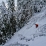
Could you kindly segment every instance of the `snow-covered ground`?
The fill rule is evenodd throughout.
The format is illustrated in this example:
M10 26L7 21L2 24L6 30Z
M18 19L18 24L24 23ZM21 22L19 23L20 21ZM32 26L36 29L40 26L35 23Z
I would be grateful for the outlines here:
M4 46L46 46L46 10L45 10L41 12L36 14L33 16L32 17L29 21L20 31L16 32L12 38L10 38L12 39L8 41ZM38 24L38 27L36 28L35 24Z

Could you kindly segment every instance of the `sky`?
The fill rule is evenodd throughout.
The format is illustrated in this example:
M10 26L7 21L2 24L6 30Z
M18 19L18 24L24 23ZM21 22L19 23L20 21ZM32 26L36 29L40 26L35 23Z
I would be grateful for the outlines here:
M6 3L6 0L1 0L0 1L0 3L3 1ZM15 5L17 5L17 0L15 0Z

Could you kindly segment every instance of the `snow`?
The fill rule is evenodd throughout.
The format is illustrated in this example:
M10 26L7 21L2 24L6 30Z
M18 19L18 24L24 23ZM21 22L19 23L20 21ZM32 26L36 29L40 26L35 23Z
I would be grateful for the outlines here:
M46 37L40 37L36 38L33 42L32 41L30 45L33 46L46 46Z
M33 15L35 16L32 16L32 17L26 25L21 29L19 29L21 30L17 32L13 35L15 36L11 36L13 37L3 46L13 46L11 45L16 46L14 45L19 46L46 46L46 10L43 11L39 13ZM38 24L38 28L36 28L35 24Z

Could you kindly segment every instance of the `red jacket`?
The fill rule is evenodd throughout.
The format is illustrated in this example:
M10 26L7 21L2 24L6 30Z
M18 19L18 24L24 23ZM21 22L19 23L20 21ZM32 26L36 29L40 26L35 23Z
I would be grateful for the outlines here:
M38 27L38 24L35 24L36 28Z

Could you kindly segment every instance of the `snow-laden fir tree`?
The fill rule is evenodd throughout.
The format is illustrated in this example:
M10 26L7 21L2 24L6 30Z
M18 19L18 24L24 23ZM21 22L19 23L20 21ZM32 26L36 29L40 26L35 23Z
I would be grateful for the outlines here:
M17 0L18 13L18 18L19 24L18 24L21 29L23 27L26 22L27 24L27 22L32 15L33 11L33 9L31 5L30 7L31 3L31 0Z
M14 0L7 0L8 2L8 10L11 12L9 13L10 19L10 27L11 33L13 36L14 32L16 32L16 20L14 19L16 19L14 15L15 8L14 10L15 7Z
M14 0L8 0L8 10L6 7L4 2L2 2L2 5L0 7L0 16L1 14L0 19L0 39L1 37L0 42L1 40L0 44L4 44L7 40L11 38L11 37L16 31L16 19L15 21L16 17L15 19L15 13L14 15L15 11L14 6L15 8L14 4Z
M4 44L7 40L10 39L12 35L15 33L16 30L16 26L15 26L16 25L15 17L14 17L14 10L12 11L12 10L10 10L10 7L7 9L4 2L3 1L2 4L0 5L0 37L1 39L0 40L1 41L0 44ZM9 4L9 3L8 4ZM12 9L12 8L11 9Z
M7 18L8 14L7 9L4 2L2 2L2 4L0 6L0 42L1 40L0 44L4 44L6 41L6 34L7 30L5 30L6 28L4 27L7 27L8 21L8 16Z

